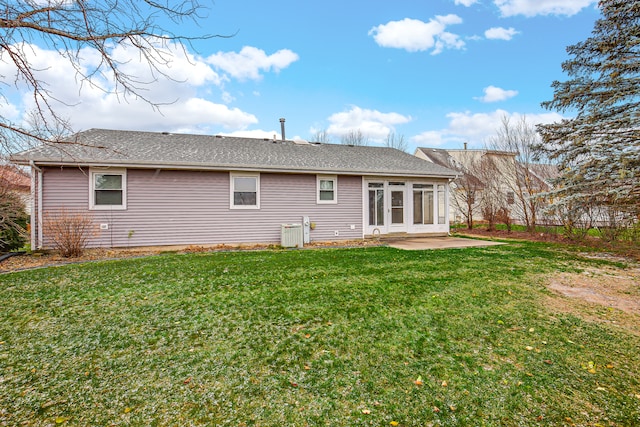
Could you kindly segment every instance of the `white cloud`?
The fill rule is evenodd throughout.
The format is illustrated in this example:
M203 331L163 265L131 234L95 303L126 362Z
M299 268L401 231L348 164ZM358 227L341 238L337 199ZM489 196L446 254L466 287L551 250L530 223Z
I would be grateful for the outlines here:
M507 17L517 15L523 15L529 17L540 15L564 15L571 16L576 14L585 8L593 4L597 3L597 0L494 0L494 4L500 9L502 16Z
M5 99L0 99L0 116L13 121L20 118L20 111L17 106Z
M219 52L208 57L206 61L217 68L240 80L258 80L262 77L261 72L266 72L270 71L277 72L287 67L298 60L299 56L290 50L286 49L282 49L271 55L267 55L263 50L249 46L244 46L239 53L233 52Z
M57 109L63 117L70 117L72 124L76 129L99 128L110 128L121 129L203 133L211 133L215 129L220 127L228 129L241 129L258 122L257 118L252 114L244 112L237 108L233 108L196 97L192 97L156 108L141 100L132 100L128 102L123 102L114 95L109 95L102 98L93 100L82 100L75 106Z
M360 131L364 136L369 138L374 142L380 142L384 140L390 132L393 132L395 125L407 123L411 121L411 117L402 115L398 113L385 113L375 110L363 109L356 106L352 106L351 110L333 114L327 120L331 123L327 129L327 133L334 136L341 137L353 131Z
M438 147L444 145L447 141L445 140L446 134L442 131L426 131L410 138L411 142L415 143L417 146L426 147Z
M490 85L484 89L484 96L477 98L473 98L487 103L496 102L505 100L513 97L517 95L519 91L513 90L507 90L497 87Z
M472 5L477 3L479 1L477 0L455 0L454 3L456 5L462 5L468 7L469 7Z
M46 88L51 96L51 104L58 116L69 120L75 129L99 127L130 129L174 131L178 129L198 133L221 127L227 129L243 129L258 122L254 115L202 97L200 91L210 96L213 87L221 91L216 95L224 102L233 102L233 97L222 88L226 78L217 74L203 59L189 53L183 46L172 44L164 46L159 45L156 53L166 59L155 69L142 59L137 51L125 45L115 46L111 55L118 61L119 70L136 78L138 92L148 100L159 105L154 106L137 96L123 93L114 85L111 71L103 67L88 80L83 80L77 70L56 51L45 49L26 43L17 46L25 52L36 78L47 84ZM32 94L19 82L15 84L15 67L11 63L0 60L0 81L10 85L13 93L7 95L6 101L11 103L23 114L36 108ZM80 71L86 74L100 64L100 58L94 50L84 49L79 53L82 60ZM11 111L6 109L5 118Z
M508 116L514 123L524 115L499 109L489 113L455 112L448 114L449 123L446 129L426 131L411 138L411 141L419 146L441 146L446 145L452 148L461 147L463 142L468 142L470 147L482 148L491 137L495 136L496 132L501 126L502 118ZM540 114L525 114L527 122L532 124L549 123L560 121L563 117L557 113L544 113Z
M379 25L371 29L368 34L373 37L376 42L379 46L404 49L410 52L425 51L431 49L433 55L440 53L445 49L459 49L463 48L465 44L458 35L445 31L447 26L462 23L462 19L456 15L450 14L445 16L437 16L428 22L407 18L400 21L391 21L386 24Z
M485 31L484 35L488 39L511 40L515 35L520 33L513 28L494 27Z

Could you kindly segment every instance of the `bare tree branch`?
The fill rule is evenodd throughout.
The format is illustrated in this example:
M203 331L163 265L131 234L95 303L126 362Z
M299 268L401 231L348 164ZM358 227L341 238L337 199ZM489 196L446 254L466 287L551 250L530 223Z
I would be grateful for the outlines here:
M172 78L164 71L173 58L167 47L172 43L186 49L193 41L228 36L207 34L191 37L173 33L167 21L182 29L187 24L197 24L208 9L197 0L162 1L112 0L77 1L55 0L0 0L0 61L13 65L15 76L2 76L5 80L12 79L16 88L23 93L30 92L42 127L55 134L60 124L69 122L58 115L56 105L64 102L54 98L32 62L33 54L30 50L33 45L42 46L56 51L69 62L75 71L80 86L87 84L122 97L133 96L147 102L155 108L163 104L150 99L145 92L147 85L160 77ZM138 52L140 59L148 65L152 81L144 81L124 69L125 62L121 62L112 54L116 45L134 49ZM39 132L35 132L25 124L0 115L0 144L6 147L14 136L27 136L38 142L50 142ZM99 61L89 66L83 55L87 48L96 53ZM112 88L103 87L97 82L98 78L114 83Z

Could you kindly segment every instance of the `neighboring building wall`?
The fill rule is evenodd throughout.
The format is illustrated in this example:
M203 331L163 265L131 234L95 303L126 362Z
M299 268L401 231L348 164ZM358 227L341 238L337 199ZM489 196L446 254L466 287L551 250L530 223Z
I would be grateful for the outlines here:
M340 239L362 239L362 178L358 176L338 176L338 204L316 204L316 175L260 173L260 209L230 209L230 184L228 172L152 170L127 169L127 210L89 210L89 170L73 168L45 168L43 175L43 211L46 218L47 213L61 207L93 216L96 234L91 242L90 247L111 247L265 242L280 243L281 223L302 223L302 216L307 215L317 226L311 233L311 241L336 240L335 231L339 231ZM100 230L100 224L108 224L109 230ZM47 244L46 230L44 230L45 248Z

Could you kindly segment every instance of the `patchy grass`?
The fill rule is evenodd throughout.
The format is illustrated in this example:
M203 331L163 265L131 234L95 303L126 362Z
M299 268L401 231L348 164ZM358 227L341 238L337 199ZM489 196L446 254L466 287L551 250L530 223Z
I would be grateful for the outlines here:
M581 267L602 265L623 270L624 264L584 258L549 244L515 243L503 246L435 251L404 251L386 248L332 249L160 255L146 258L73 265L0 275L0 425L209 425L302 426L306 425L493 426L540 425L625 426L640 425L640 338L612 325L597 323L554 311L545 304L550 294L542 280L555 272L578 272Z

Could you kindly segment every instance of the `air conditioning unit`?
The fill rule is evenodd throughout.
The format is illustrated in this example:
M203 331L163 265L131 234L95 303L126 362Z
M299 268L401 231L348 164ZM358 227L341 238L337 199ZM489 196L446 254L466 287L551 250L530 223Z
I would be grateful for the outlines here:
M281 224L281 247L296 247L303 248L303 231L302 224Z

